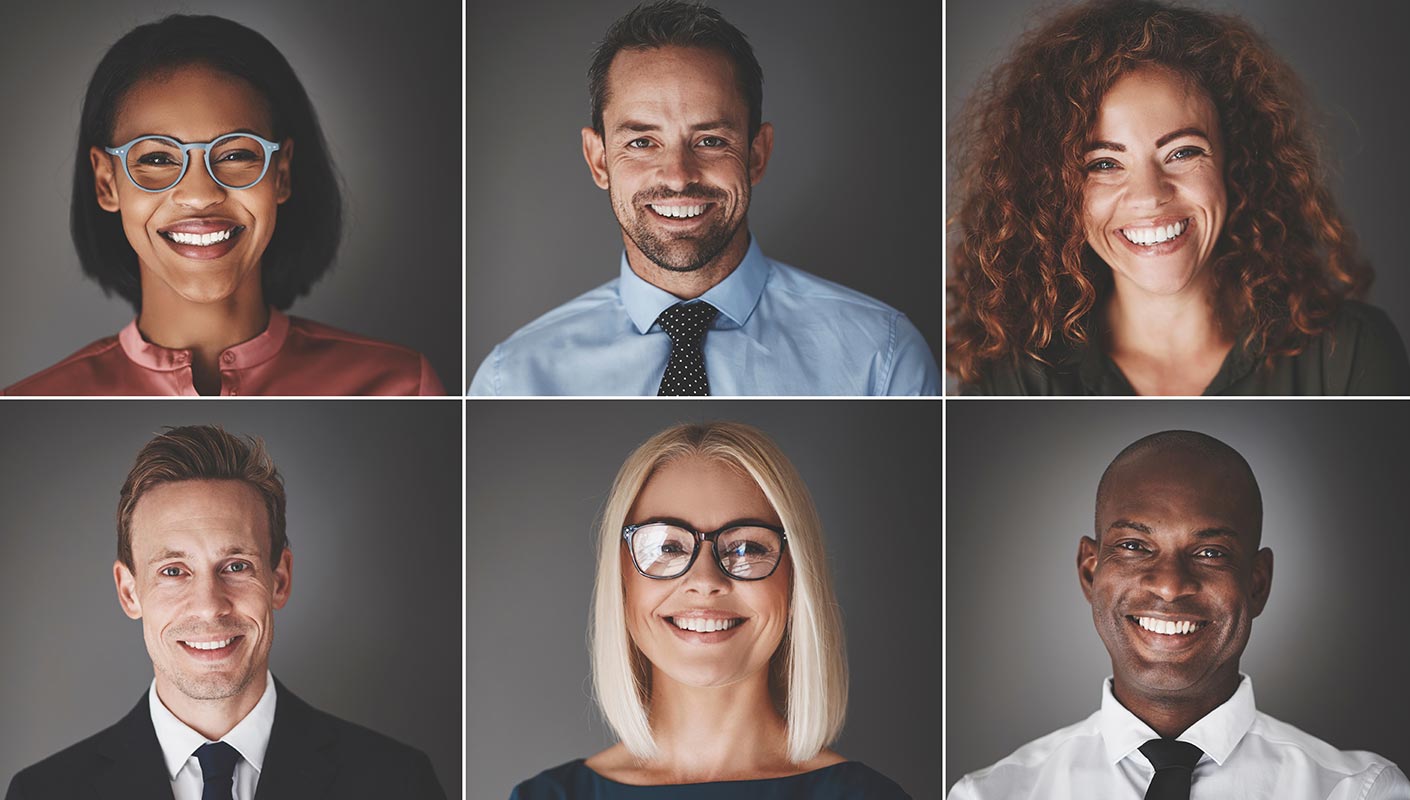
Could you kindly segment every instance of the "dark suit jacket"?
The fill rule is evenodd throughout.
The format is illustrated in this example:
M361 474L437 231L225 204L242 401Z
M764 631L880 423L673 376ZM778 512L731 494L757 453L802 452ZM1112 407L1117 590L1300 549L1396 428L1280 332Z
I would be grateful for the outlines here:
M445 795L425 754L377 733L314 709L277 681L277 705L271 735L256 793L256 800L367 799L444 800ZM18 773L11 783L5 800L161 800L173 797L145 695L120 722Z

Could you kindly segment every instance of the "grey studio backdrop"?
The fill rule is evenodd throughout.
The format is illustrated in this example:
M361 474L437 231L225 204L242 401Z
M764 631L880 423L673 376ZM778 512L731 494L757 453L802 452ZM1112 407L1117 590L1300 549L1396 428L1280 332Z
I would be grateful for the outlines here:
M766 255L870 295L908 314L938 356L943 339L941 260L937 247L943 226L940 211L939 5L932 0L898 0L881 4L844 3L837 0L707 0L748 36L764 72L763 119L775 124L775 145L766 175L754 191L748 220ZM467 364L470 376L495 345L546 311L618 276L622 239L606 193L593 184L581 153L580 129L590 123L586 75L591 52L613 21L636 5L638 0L528 0L514 3L471 2L467 14Z
M1085 718L1099 708L1102 680L1112 671L1077 580L1076 555L1080 536L1092 534L1096 488L1102 471L1125 445L1159 430L1186 429L1207 433L1231 445L1248 460L1261 486L1265 513L1262 544L1275 553L1270 603L1256 621L1240 668L1252 677L1259 710L1346 750L1372 750L1404 767L1410 760L1403 710L1410 706L1410 647L1402 633L1405 573L1410 564L1410 540L1405 534L1410 505L1410 401L1088 401L953 401L947 410L946 684L946 786L999 760L1029 741Z
M1187 5L1244 17L1297 72L1322 118L1316 127L1324 140L1323 151L1333 193L1377 275L1366 300L1386 311L1404 338L1410 334L1410 274L1404 269L1403 218L1407 209L1404 188L1410 181L1410 162L1395 155L1403 149L1403 133L1410 124L1410 109L1403 103L1386 103L1386 96L1400 91L1401 77L1410 72L1410 49L1405 46L1403 32L1410 19L1410 5L1363 0L1328 3L1318 0L1207 0ZM1020 35L1036 25L1037 14L1074 4L1048 0L946 0L945 87L947 126L953 123L979 81L1010 54Z
M449 796L459 797L461 706L461 571L460 404L442 401L228 401L217 404L162 401L8 401L0 403L0 436L5 452L0 478L0 673L0 788L21 769L118 721L142 697L154 675L139 624L125 617L118 604L111 571L116 551L116 509L120 487L140 447L166 425L219 424L232 432L262 436L286 483L288 537L295 556L292 597L276 618L270 670L294 693L328 713L376 730L427 752Z
M460 344L462 266L461 239L461 47L459 6L434 0L405 0L394 4L329 0L252 0L235 4L203 0L116 0L100 3L60 0L46 3L5 3L6 23L0 37L0 100L10 152L5 173L9 190L0 195L0 342L0 386L8 385L53 364L100 337L113 335L134 316L130 306L83 276L68 230L74 152L83 97L91 73L107 49L130 29L173 13L213 14L230 18L263 34L287 57L312 99L345 191L344 240L332 268L289 313L418 350L427 356L451 394L463 392Z
M618 468L635 447L666 426L683 421L733 420L756 425L773 437L801 472L820 512L829 562L845 626L851 685L847 725L835 750L891 776L916 799L940 796L940 525L941 403L934 401L682 401L481 401L467 404L467 797L502 798L519 782L553 766L598 752L615 741L592 703L586 633L595 563L594 526Z

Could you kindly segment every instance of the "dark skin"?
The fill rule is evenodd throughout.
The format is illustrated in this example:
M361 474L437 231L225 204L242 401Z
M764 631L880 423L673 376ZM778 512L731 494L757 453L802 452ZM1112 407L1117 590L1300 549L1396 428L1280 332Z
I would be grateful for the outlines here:
M1248 642L1252 620L1264 610L1271 587L1273 552L1259 547L1261 516L1256 486L1237 459L1174 447L1135 454L1112 466L1097 502L1097 538L1082 537L1077 562L1081 587L1092 608L1095 625L1111 657L1115 698L1164 738L1174 738L1233 696L1239 684L1239 660Z

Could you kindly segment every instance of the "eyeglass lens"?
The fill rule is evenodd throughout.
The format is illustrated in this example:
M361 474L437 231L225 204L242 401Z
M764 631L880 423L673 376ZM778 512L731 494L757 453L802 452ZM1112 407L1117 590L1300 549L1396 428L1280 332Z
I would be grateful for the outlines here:
M719 534L714 543L719 562L728 574L743 579L758 579L768 576L777 566L782 554L782 538L780 534L767 528L745 526L727 529ZM631 536L631 550L636 564L641 571L649 576L667 578L682 575L688 568L697 543L696 536L690 531L670 524L650 524L638 528Z
M247 188L258 181L265 169L266 151L256 139L243 136L221 138L210 147L209 160L212 176L219 182L231 188ZM133 144L126 156L126 165L131 178L137 185L150 190L163 190L173 186L182 178L183 156L181 148L170 142L159 139L147 139ZM192 158L201 161L195 150L190 152Z

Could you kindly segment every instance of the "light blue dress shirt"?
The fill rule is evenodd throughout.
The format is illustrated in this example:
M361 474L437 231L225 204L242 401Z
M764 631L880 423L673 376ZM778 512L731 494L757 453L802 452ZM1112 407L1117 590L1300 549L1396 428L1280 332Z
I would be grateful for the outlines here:
M868 296L765 257L754 239L740 265L724 280L698 298L720 310L702 344L711 394L782 396L817 395L936 395L942 388L936 362L921 334L904 314ZM562 305L520 329L486 356L471 384L469 394L492 396L562 395L656 395L670 354L671 340L655 321L662 311L680 300L633 273L623 252L619 277Z

